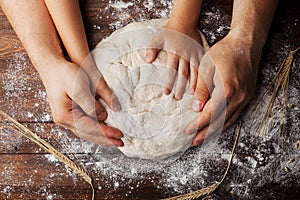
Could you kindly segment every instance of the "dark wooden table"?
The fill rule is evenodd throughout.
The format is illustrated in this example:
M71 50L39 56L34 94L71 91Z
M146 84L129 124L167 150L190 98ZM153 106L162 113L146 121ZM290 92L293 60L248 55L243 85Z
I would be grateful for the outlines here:
M96 199L158 199L196 190L214 183L220 179L228 162L228 156L233 143L236 124L219 136L216 141L220 148L201 154L202 150L195 148L191 149L177 161L165 164L126 158L115 149L103 148L85 142L77 138L69 131L53 123L50 110L43 85L21 44L1 10L0 12L0 108L29 128L77 163L82 164L93 178L96 191ZM210 199L300 199L300 172L299 151L294 145L300 138L300 66L299 52L294 59L290 80L289 99L290 106L288 110L286 135L282 137L277 135L263 141L254 137L249 124L244 127L237 148L233 164L225 181ZM14 131L7 128L2 118L0 118L0 199L91 199L91 191L88 184L64 165L42 150L37 146ZM89 43L91 49L103 38L108 36L115 30L133 21L137 21L168 16L170 12L172 1L128 1L90 0L86 1L80 0L81 6ZM294 0L280 2L271 30L269 38L265 47L261 62L256 97L271 80L280 64L290 51L300 45L300 3ZM204 3L199 25L212 46L228 33L231 17L232 1L213 0ZM211 147L208 143L202 149ZM204 173L197 172L200 168ZM198 154L201 158L197 161Z

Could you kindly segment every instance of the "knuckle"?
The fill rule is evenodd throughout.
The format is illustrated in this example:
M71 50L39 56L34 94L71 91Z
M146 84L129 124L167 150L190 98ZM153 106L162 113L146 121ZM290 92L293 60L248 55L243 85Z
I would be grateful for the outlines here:
M184 66L181 66L180 72L183 77L186 78L188 77L189 73L188 67L186 65L182 65Z
M247 101L248 97L248 95L245 91L241 91L243 92L240 92L238 102L240 104L246 101Z
M202 127L204 123L205 122L209 122L213 119L211 119L212 115L212 113L203 112L201 118L203 119L199 119L198 126L198 128Z
M204 77L208 74L209 74L209 69L206 67L204 67L200 65L199 69L198 67L199 76Z
M170 52L168 54L168 60L173 63L174 61L175 63L178 59L178 55L176 53Z
M167 74L168 78L173 79L175 76L177 72L178 71L170 67L171 68L167 69Z
M201 100L207 99L209 96L210 95L208 91L207 90L202 88L203 89L198 89L195 94L196 94L196 97Z
M156 49L160 49L162 46L161 38L156 38L153 40L152 41L148 46L148 48L151 52L152 51Z
M235 92L234 88L231 86L227 86L229 85L225 86L225 98L227 99L231 99L233 96Z
M191 73L195 74L196 76L198 73L198 69L197 65L192 64L194 63L189 63Z

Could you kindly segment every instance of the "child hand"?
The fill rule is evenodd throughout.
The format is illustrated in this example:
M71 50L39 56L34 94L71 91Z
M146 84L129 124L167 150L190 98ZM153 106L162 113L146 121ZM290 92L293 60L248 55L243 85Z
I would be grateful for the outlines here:
M167 60L166 67L168 68L166 76L167 78L164 84L165 88L164 93L168 95L174 88L175 94L175 99L180 100L182 97L186 87L187 81L189 79L189 86L188 93L193 94L196 88L197 74L197 69L204 52L203 48L201 46L201 39L199 31L196 28L182 29L181 26L175 25L168 23L166 27L161 30L159 34L151 43L148 47L146 51L146 62L151 63L157 58L158 54L161 50L165 50L167 53Z
M226 37L216 44L204 55L199 68L199 75L195 95L195 101L193 109L198 112L202 109L198 105L203 104L207 102L198 118L188 125L185 132L192 133L199 130L192 144L197 145L205 139L205 136L227 128L236 120L243 109L253 96L257 77L257 70L260 57L260 50L255 43L242 40L244 37L238 36L231 33L226 36ZM210 97L206 95L207 87L211 93L211 98L207 101L207 99Z
M52 66L47 68L47 72L41 74L44 83L47 91L48 98L52 112L54 121L63 126L72 130L80 138L96 143L104 145L108 145L123 146L123 143L121 139L122 133L118 130L103 123L107 116L105 109L95 98L95 94L91 92L93 87L103 100L114 110L119 110L120 107L116 99L114 100L112 92L106 84L103 78L100 78L100 72L96 73L89 80L89 77L85 71L77 65L64 61L62 62L51 63Z

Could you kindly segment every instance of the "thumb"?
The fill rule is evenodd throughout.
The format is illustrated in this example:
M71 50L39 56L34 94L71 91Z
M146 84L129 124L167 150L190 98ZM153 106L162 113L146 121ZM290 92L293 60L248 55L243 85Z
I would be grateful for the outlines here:
M96 92L104 101L110 108L111 110L115 111L119 111L121 110L121 106L118 99L113 93L113 92L107 84L102 75L101 76L96 87Z
M148 63L151 63L156 59L158 54L160 51L160 49L148 48L146 50L146 60L144 60Z
M146 57L145 61L148 63L152 63L157 57L158 53L160 52L163 47L163 40L159 34L156 38L154 38L148 46L146 50Z
M208 100L210 96L210 92L211 92L213 86L214 66L208 54L206 54L201 61L200 65L198 69L198 74L196 88L194 95L194 99L192 107L194 111L198 112L202 111L204 106Z
M87 90L82 89L81 92L77 93L74 93L74 95L69 97L75 102L75 105L72 107L79 106L85 114L92 118L97 119L100 121L102 121L106 119L107 117L107 113L105 109L95 98L91 93L89 89Z

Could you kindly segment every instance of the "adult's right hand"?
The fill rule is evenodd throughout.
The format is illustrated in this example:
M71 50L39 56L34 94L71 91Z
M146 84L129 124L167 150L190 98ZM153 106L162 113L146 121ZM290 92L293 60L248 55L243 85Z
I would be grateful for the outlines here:
M41 74L47 92L48 98L53 116L54 122L71 130L80 138L102 145L117 146L119 147L124 145L121 139L123 136L120 131L103 123L107 116L105 109L95 98L95 96L92 92L95 84L91 84L91 80L85 71L77 65L63 60L62 62L52 63L52 66L47 68L48 69L46 73ZM96 92L112 110L118 111L120 107L116 99L113 98L112 92L105 82L103 77L99 76L97 81L99 86L102 86L101 90L98 88ZM96 81L95 76L92 81Z
M198 132L193 141L193 145L199 145L208 136L216 133L229 127L235 121L238 119L239 115L250 100L254 94L257 77L258 65L260 58L262 46L262 42L258 40L248 41L245 36L232 30L227 36L210 48L208 52L204 55L199 68L199 78L197 81L197 88L195 92L195 96L193 109L196 113L202 111L196 119L188 125L185 132L190 133ZM196 105L205 105L204 108Z

